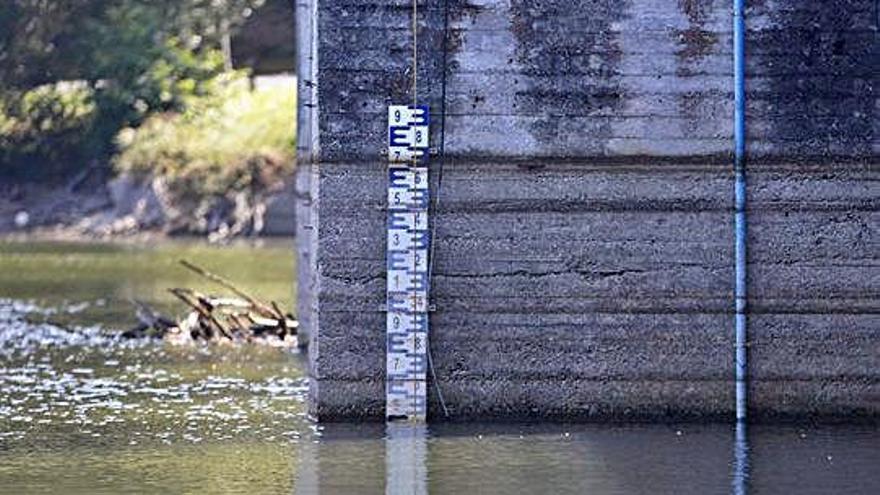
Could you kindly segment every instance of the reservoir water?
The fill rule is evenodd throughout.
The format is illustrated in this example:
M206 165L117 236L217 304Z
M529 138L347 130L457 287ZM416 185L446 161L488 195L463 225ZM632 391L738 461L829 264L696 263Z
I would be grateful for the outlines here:
M253 346L174 346L153 342L118 340L117 333L135 324L130 298L143 301L173 316L184 311L165 290L171 287L191 287L211 292L214 288L176 264L183 257L233 280L254 294L292 308L294 262L291 241L276 241L212 247L196 242L164 242L157 245L0 242L0 494L189 493L263 493L600 494L775 494L880 493L880 427L867 425L757 425L737 432L732 424L592 425L542 424L432 424L424 428L375 424L316 424L307 416L306 356L293 351Z

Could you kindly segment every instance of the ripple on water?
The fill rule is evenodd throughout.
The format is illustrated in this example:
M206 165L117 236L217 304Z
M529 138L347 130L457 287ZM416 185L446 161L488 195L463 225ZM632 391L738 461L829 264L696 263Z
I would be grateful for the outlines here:
M27 315L51 315L53 311L41 308L31 303L6 299L0 299L0 356L8 356L19 353L28 353L49 347L94 346L107 344L118 340L102 332L100 328L96 327L77 328L76 331L71 331L49 323L33 322L28 320Z
M0 439L4 444L41 445L89 441L116 442L122 445L140 445L151 442L196 444L206 441L224 441L246 436L249 441L294 442L310 428L304 405L307 388L295 355L276 349L203 347L179 348L153 342L135 342L117 339L98 328L78 328L72 331L48 323L30 322L26 315L40 314L41 310L33 304L0 299Z

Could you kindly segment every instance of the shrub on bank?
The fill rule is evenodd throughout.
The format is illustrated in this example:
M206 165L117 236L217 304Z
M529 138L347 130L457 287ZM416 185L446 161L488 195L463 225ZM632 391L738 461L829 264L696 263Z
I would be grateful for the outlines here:
M61 182L87 167L104 168L118 151L114 141L120 130L127 127L136 128L152 115L181 113L220 106L225 98L233 97L228 88L232 80L245 80L241 72L224 72L223 54L217 50L194 51L184 46L174 37L154 47L155 54L129 62L112 53L103 53L92 62L97 65L107 65L106 73L114 72L115 78L55 82L24 89L0 88L0 176L45 183Z
M162 175L172 182L192 182L193 194L221 194L230 189L243 189L261 180L263 174L287 173L292 171L295 141L295 86L290 84L250 91L246 78L236 77L229 80L224 90L217 95L192 104L182 113L166 113L151 116L137 128L125 128L118 135L117 142L120 152L113 160L117 171L138 174ZM268 168L256 176L250 168L256 162Z
M64 173L72 162L80 163L92 155L97 144L93 131L96 118L96 109L91 88L85 82L61 82L42 85L21 93L10 93L0 99L0 162L3 166L2 175L16 178L52 180L52 178Z
M225 223L238 225L252 221L267 192L279 186L293 170L295 145L295 84L291 83L251 90L245 77L229 73L215 95L190 102L184 112L153 114L136 128L124 128L117 136L118 153L112 161L117 172L144 178L161 178L166 202L184 218L170 229L199 232L216 230L203 218L212 215L211 211L225 210L224 215L236 217Z

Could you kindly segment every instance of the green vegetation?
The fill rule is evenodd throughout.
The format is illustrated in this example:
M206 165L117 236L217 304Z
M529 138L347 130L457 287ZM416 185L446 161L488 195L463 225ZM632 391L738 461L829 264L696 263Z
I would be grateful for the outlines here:
M20 94L17 98L0 101L0 161L3 165L0 171L27 178L44 174L52 176L84 163L94 154L89 135L94 127L97 113L92 90L82 83L57 83L42 85Z
M286 87L251 92L243 72L230 70L229 37L265 0L69 0L61 3L42 0L10 0L0 7L0 177L21 180L60 181L87 166L148 175L167 175L171 186L198 195L265 186L292 166L294 134L294 88Z
M136 128L124 128L116 139L120 150L114 161L118 170L139 175L160 174L168 179L171 190L180 194L221 195L230 190L262 190L277 182L281 176L289 173L293 165L295 122L290 111L295 107L295 89L292 84L250 91L246 79L232 74L228 79L217 82L219 89L211 98L201 98L190 104L185 112L154 114Z

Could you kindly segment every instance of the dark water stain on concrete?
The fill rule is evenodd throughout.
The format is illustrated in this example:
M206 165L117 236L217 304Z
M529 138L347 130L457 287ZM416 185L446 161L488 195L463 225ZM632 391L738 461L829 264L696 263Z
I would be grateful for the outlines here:
M674 31L678 48L676 55L676 76L683 78L695 76L699 74L699 64L715 52L718 42L718 34L706 28L706 24L713 9L712 0L678 0L679 9L684 13L688 20L688 28ZM701 108L718 95L695 91L678 94L678 104L681 114L687 118L684 123L684 131L689 134L698 132L701 124Z
M677 34L679 42L682 46L677 52L680 62L678 75L689 75L692 73L686 66L687 62L695 61L712 53L713 48L717 41L718 37L716 33L704 30L698 27L691 27L685 30L679 30Z
M772 26L748 34L747 46L750 50L750 76L767 78L766 92L757 92L749 96L767 103L768 112L758 118L765 119L766 134L761 139L773 142L778 152L801 159L835 156L861 158L871 156L877 139L874 122L877 118L878 76L880 72L880 40L876 28L877 6L875 0L787 0L774 8L758 9L755 14L766 16Z
M517 42L515 62L522 76L522 89L515 93L515 106L518 114L538 117L530 126L530 132L538 143L550 145L559 139L560 126L566 117L615 114L620 110L624 101L624 93L619 74L619 68L623 54L619 41L619 33L612 30L612 24L626 17L627 3L615 0L512 0L510 8L511 18L511 31ZM603 140L610 136L610 122L606 119L599 129L583 132L597 141L597 152L601 150Z
M389 105L413 101L413 58L412 5L405 3L377 3L373 2L351 3L329 2L321 10L318 22L318 59L321 67L319 97L323 111L319 112L319 127L322 138L322 154L325 159L374 158L380 155L383 144L387 141L385 123L375 117ZM447 13L470 12L465 0L427 0L420 2L418 11L417 98L419 104L428 105L435 113L443 110L443 83L448 70L446 53L449 49L447 31ZM432 141L439 139L439 126L432 126Z
M679 49L676 53L678 60L677 75L682 76L693 75L691 64L700 62L704 57L711 54L718 41L718 34L706 29L706 22L713 9L712 0L678 0L679 7L688 19L688 28L683 30L676 30L677 41L679 45Z
M447 57L451 60L453 55L459 52L465 41L466 30L461 28L456 29L449 27L454 25L461 26L466 19L470 19L472 24L476 28L477 19L480 13L484 11L485 7L481 5L477 5L467 0L443 0L446 14L444 21L446 30L445 47ZM451 70L449 64L447 64L447 76ZM452 65L452 69L456 68Z

